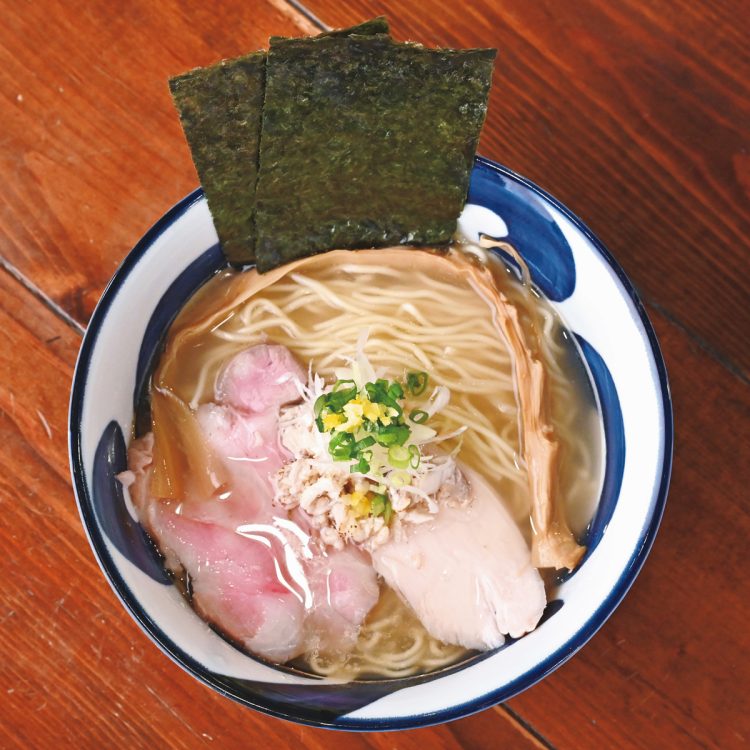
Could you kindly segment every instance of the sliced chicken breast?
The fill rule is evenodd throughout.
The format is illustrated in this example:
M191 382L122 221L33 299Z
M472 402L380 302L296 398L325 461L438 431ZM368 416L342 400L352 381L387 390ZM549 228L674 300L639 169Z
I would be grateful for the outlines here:
M387 543L373 551L373 561L377 571L414 611L430 634L445 642L483 651L504 644L504 635L518 637L532 630L538 623L546 604L545 589L538 571L532 566L530 551L519 529L489 484L477 472L463 468L471 488L471 501L466 505L444 503L432 521L416 525L402 525L403 534L393 534Z

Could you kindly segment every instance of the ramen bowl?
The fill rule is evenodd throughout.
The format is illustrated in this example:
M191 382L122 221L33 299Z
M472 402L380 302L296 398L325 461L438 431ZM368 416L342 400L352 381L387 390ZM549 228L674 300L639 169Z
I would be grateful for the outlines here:
M503 167L478 156L473 170L467 203L458 225L463 234L474 240L482 233L511 242L524 258L534 281L565 319L587 363L599 403L604 427L604 473L597 510L583 540L588 552L573 574L562 577L539 625L533 632L439 672L406 678L347 682L314 677L270 665L238 650L201 620L165 573L159 555L136 519L116 475L126 468L126 448L134 413L134 402L148 380L167 327L192 293L224 263L205 198L198 189L168 211L130 252L105 290L84 337L75 373L70 408L70 462L80 514L96 558L120 601L155 644L185 671L217 691L258 711L305 724L351 730L386 730L417 727L452 720L504 701L537 682L574 655L606 621L631 586L651 547L663 511L671 468L672 416L666 372L652 328L630 282L604 247L570 211L535 185Z

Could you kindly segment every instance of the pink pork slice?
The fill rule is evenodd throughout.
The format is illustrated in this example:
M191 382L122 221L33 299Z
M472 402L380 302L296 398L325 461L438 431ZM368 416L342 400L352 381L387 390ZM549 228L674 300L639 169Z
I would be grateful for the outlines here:
M325 653L347 653L353 648L357 640L362 622L379 597L379 589L370 559L358 549L350 546L339 551L330 549L327 556L316 555L307 567L310 587L314 598L314 604L307 623L308 645Z
M285 347L274 345L257 345L235 355L223 369L217 383L216 396L221 403L205 403L197 409L196 419L208 445L229 469L231 484L213 498L189 498L183 504L181 512L194 520L217 523L231 530L240 525L270 518L274 515L272 477L291 456L282 446L279 439L278 422L280 405L300 397L294 381L304 376L302 370Z
M280 444L278 437L278 409L270 409L258 414L242 413L232 407L214 404L203 404L197 411L198 424L209 446L228 468L231 485L212 499L198 498L184 505L184 512L197 520L215 522L230 528L278 514L278 510L273 504L273 490L272 478L289 456Z
M157 537L168 566L177 573L181 567L189 574L194 606L199 613L233 640L254 653L274 661L284 662L301 654L304 649L304 594L277 566L278 545L268 535L258 534L243 536L217 525L195 521L174 512L158 500L149 506L147 525Z
M354 549L324 553L309 540L304 525L290 520L286 512L272 504L273 492L269 479L289 456L278 441L279 406L299 398L294 379L302 377L302 370L284 346L260 345L239 353L225 366L215 393L222 403L203 405L198 411L198 421L209 445L228 466L233 485L218 497L190 499L179 505L150 498L144 502L148 487L150 435L130 445L128 480L131 484L131 496L138 495L141 518L167 559L167 565L176 572L182 566L190 577L195 607L202 616L253 653L281 663L312 649L341 652L353 647L362 621L380 596L373 567L366 555Z
M288 349L279 345L257 345L244 350L231 359L218 378L215 394L218 402L246 411L261 412L272 407L277 407L299 400L300 394L296 384L306 381L305 374Z

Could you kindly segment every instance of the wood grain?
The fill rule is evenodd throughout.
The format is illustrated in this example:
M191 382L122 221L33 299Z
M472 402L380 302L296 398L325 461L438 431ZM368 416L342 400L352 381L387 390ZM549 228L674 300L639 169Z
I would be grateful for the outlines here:
M661 3L654 0L582 0L572 3L477 0L470 4L311 0L305 4L326 23L338 26L386 12L397 36L436 45L497 45L502 52L481 151L536 181L580 214L609 246L648 300L669 368L677 430L674 475L665 517L653 553L626 600L590 644L558 671L503 707L438 728L388 735L352 736L299 727L254 713L216 695L170 663L145 637L116 600L94 561L78 518L68 475L65 433L69 386L80 337L50 306L85 324L108 278L134 242L159 215L198 183L164 84L170 74L262 46L270 33L314 33L314 25L284 0L150 3L144 0L123 4L0 1L0 168L5 179L0 200L0 258L35 295L0 269L0 541L2 545L0 601L0 747L196 747L415 748L742 748L750 742L746 705L750 687L750 607L744 557L750 526L747 500L750 481L749 288L750 124L748 14L742 1Z
M509 704L557 747L596 748L740 748L750 741L750 717L743 708L750 685L749 633L747 624L750 613L744 555L750 535L750 516L747 505L750 458L750 387L710 358L682 332L657 313L651 311L671 376L677 433L673 477L667 507L655 546L642 572L620 608L589 645L565 667Z
M149 641L119 603L96 564L79 519L68 474L66 441L67 393L80 340L77 333L35 300L21 285L0 270L0 443L4 447L0 454L0 544L6 553L0 556L0 650L0 748L84 747L181 748L210 747L245 748L251 740L265 747L301 746L315 750L394 747L389 734L351 735L301 727L256 713L225 699L180 670ZM504 711L489 711L448 725L400 733L396 744L405 750L480 748L496 741L508 747L534 750L540 744Z
M750 15L743 0L710 3L700 0L670 3L639 0L559 2L555 0L475 0L469 4L436 0L408 3L397 0L306 0L303 4L327 25L342 26L377 13L389 16L395 36L437 46L490 46L500 48L489 112L479 151L532 179L578 214L611 250L649 302L653 302L748 378L750 361L747 333L750 328L750 151L750 48L747 43Z
M0 33L0 107L0 170L5 178L0 223L0 254L81 323L87 321L105 284L134 243L159 216L199 183L167 87L168 76L265 46L270 34L299 34L316 30L285 2L226 3L220 16L206 2L150 2L146 0L125 3L87 2L79 12L72 3L2 1L3 24Z

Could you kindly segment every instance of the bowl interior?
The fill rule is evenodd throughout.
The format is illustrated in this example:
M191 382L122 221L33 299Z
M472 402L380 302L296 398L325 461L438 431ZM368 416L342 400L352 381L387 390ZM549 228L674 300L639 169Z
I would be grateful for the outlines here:
M164 573L155 550L133 517L115 474L124 469L134 402L145 385L165 330L185 301L224 262L202 192L196 191L167 213L142 239L115 274L93 316L79 356L71 399L70 426L71 469L82 519L96 556L118 597L154 642L183 668L218 691L264 712L305 723L351 729L391 729L419 726L454 719L506 699L540 679L579 649L605 621L632 583L650 548L665 501L671 461L671 408L665 370L651 326L628 280L609 254L577 218L536 186L495 163L478 158L460 228L470 238L480 232L512 242L528 263L534 281L554 303L577 338L592 375L604 422L605 470L599 506L586 538L587 556L574 574L563 580L539 627L523 638L439 673L397 680L346 683L300 675L264 663L233 648L197 617Z

